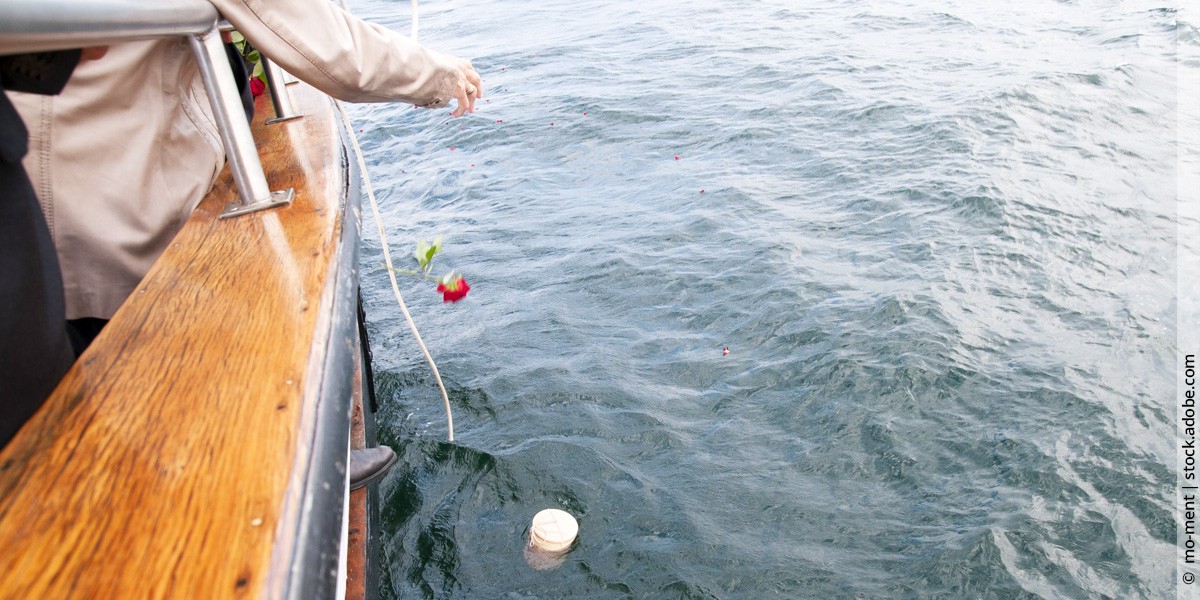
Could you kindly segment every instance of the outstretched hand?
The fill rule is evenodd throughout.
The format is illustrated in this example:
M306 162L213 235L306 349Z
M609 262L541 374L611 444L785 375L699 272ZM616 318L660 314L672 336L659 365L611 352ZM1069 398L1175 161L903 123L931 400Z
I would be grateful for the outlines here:
M458 105L450 115L457 117L474 111L476 100L483 96L483 92L481 78L469 61L455 58L457 68L460 76L456 85L455 94Z

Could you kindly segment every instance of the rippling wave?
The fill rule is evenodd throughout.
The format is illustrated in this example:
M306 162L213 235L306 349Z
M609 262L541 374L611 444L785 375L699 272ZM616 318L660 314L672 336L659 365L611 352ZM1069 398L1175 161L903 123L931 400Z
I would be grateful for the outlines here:
M472 58L484 77L487 103L465 119L390 105L354 107L393 243L446 233L445 266L465 272L473 287L468 300L449 306L418 284L405 292L450 388L459 440L446 443L438 395L390 297L377 240L365 240L361 267L381 401L380 438L403 456L383 483L384 598L1163 598L1174 591L1173 443L1175 346L1177 51L1200 46L1190 15L1154 2L906 3L678 2L487 2L423 3L423 42ZM535 571L523 563L522 547L531 515L545 507L563 508L580 518L581 542L555 571ZM360 14L407 32L406 5L361 0Z

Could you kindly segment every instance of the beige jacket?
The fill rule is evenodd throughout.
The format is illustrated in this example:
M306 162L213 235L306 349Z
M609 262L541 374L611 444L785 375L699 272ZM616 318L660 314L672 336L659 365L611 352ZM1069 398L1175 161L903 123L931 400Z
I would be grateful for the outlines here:
M61 96L10 94L30 129L30 150L24 163L36 188L53 235L63 273L68 318L94 317L109 318L135 288L211 186L224 163L224 155L210 107L186 39L114 44L104 58L80 64ZM326 0L213 0L219 11L261 51L298 78L339 99L358 102L401 101L421 105L441 105L452 97L461 76L452 57L429 50L388 29L361 21Z

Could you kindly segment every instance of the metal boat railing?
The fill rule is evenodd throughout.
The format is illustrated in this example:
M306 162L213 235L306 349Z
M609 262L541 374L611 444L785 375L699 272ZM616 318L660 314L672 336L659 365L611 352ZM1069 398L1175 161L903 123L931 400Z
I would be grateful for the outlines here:
M293 190L272 191L267 183L248 123L243 117L239 93L221 42L216 9L206 0L162 0L154 2L139 0L0 0L0 55L70 49L168 37L187 37L200 71L241 201L226 208L222 216L233 216L290 203Z

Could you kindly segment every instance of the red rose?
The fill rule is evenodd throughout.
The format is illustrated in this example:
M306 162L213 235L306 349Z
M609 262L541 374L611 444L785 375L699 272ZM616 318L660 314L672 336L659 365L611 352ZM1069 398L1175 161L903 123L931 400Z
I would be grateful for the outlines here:
M250 79L250 89L252 93L252 96L256 98L263 94L266 88L265 84L259 77L254 77Z
M443 294L444 302L457 302L466 296L470 289L468 283L460 276L455 276L448 280L444 280L438 284L437 291Z

